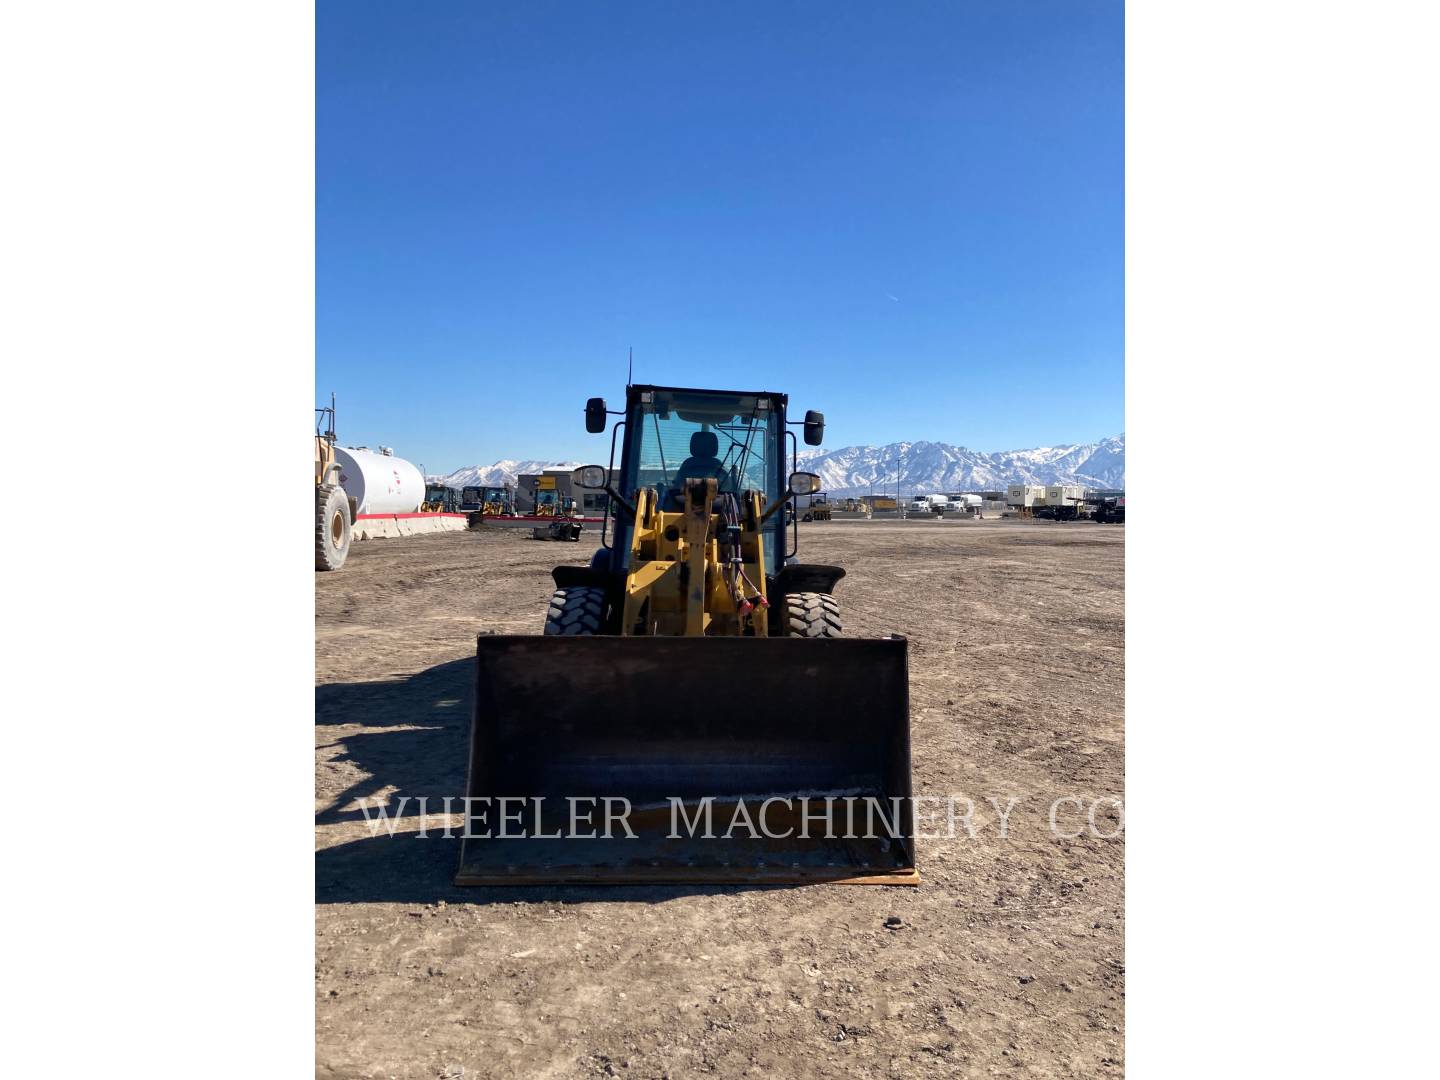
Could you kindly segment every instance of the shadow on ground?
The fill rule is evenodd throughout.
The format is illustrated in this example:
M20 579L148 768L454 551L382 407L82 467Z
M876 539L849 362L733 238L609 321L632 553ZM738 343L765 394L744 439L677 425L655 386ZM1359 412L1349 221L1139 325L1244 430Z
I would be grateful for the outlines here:
M461 727L467 724L473 697L475 662L473 656L439 664L420 672L384 681L321 684L316 687L315 724L322 725L394 726L404 724L428 725L449 723L460 713Z
M429 797L428 813L441 814L445 797L463 797L473 698L474 660L464 659L440 664L402 680L316 686L316 725L359 725L363 730L345 732L338 742L319 746L344 748L332 761L351 764L365 776L332 798L331 806L316 815L317 825L366 820L361 810L349 807L358 799L373 805L386 789L396 789L389 801L389 812L406 818L420 815L419 797ZM411 801L397 809L399 796L409 796Z
M485 904L523 902L662 902L684 896L721 894L770 886L587 886L458 887L451 884L460 856L460 839L444 837L444 798L464 796L474 695L475 661L469 658L440 664L408 677L389 681L321 685L316 687L316 725L357 725L333 745L344 749L333 761L352 764L364 777L343 790L315 817L318 826L366 821L364 813L351 805L361 799L371 805L388 790L387 813L403 822L393 837L382 827L374 834L316 851L316 903L360 903L364 902ZM421 796L428 796L429 836L418 837ZM403 794L412 798L403 808L397 802Z

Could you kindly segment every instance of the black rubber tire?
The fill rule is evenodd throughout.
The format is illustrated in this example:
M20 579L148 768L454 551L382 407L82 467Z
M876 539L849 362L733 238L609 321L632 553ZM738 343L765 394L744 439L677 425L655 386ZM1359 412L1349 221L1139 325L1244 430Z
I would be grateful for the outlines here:
M550 601L543 633L547 635L586 636L598 635L603 632L606 594L604 589L596 586L573 586L555 590Z
M838 602L832 595L812 592L788 593L784 596L786 624L784 633L789 637L812 638L835 638L843 636Z
M339 570L346 560L352 539L352 528L349 503L343 489L328 485L318 485L316 492L316 569L323 571Z

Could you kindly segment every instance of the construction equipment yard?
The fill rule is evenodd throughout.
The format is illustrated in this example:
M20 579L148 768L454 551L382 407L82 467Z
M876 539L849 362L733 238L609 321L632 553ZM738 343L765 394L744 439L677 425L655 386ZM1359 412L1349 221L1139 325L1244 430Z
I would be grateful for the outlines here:
M454 887L460 839L445 837L444 799L464 794L478 633L539 634L557 560L585 565L599 537L589 528L577 545L540 544L517 530L483 529L356 545L341 574L316 574L317 1070L318 1077L715 1076L1091 1076L1123 1073L1124 975L1123 526L1035 521L906 522L838 520L800 524L806 558L847 568L837 589L848 637L908 637L912 765L921 818L920 887L697 885ZM360 807L387 801L392 820L377 831Z

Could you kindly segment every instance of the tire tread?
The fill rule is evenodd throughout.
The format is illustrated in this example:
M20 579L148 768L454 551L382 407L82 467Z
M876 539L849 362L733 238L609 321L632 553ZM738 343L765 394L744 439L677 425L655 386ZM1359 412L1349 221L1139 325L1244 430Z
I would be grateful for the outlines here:
M836 638L843 635L838 601L831 595L811 592L785 594L785 628L787 637L814 638Z
M605 606L605 589L594 586L573 586L555 590L549 603L543 634L548 635L585 636L597 635L603 633Z

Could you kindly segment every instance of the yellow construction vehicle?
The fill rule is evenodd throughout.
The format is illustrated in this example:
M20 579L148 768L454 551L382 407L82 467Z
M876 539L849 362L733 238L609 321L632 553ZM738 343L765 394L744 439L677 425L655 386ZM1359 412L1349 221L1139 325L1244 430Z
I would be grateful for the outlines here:
M535 527L532 531L532 538L538 540L563 541L576 542L580 540L583 530L583 524L578 519L574 498L569 496L561 496L551 504L552 513L546 525Z
M427 483L425 497L420 506L420 511L424 513L461 513L461 495L456 489L440 483Z
M810 500L801 519L803 521L828 521L832 520L830 505L826 493L816 493L810 496Z
M575 485L609 494L601 545L588 566L559 565L542 635L480 635L477 645L477 687L458 884L814 882L917 884L910 772L906 643L903 638L843 639L835 588L843 568L798 562L794 497L816 493L818 477L793 469L797 446L786 420L786 395L632 385L611 441L611 469L589 464L574 471ZM602 398L586 403L587 431L604 432L609 413ZM802 424L807 445L820 445L825 418L810 411ZM624 430L618 470L614 443Z
M355 507L344 491L340 476L340 466L336 459L335 404L333 393L329 407L316 408L317 418L314 457L316 493L315 542L315 564L317 570L338 570L344 565L350 547L352 526L355 519Z
M480 526L485 518L508 517L515 515L515 491L513 485L471 485L462 487L460 508L469 515L469 525L473 528Z

